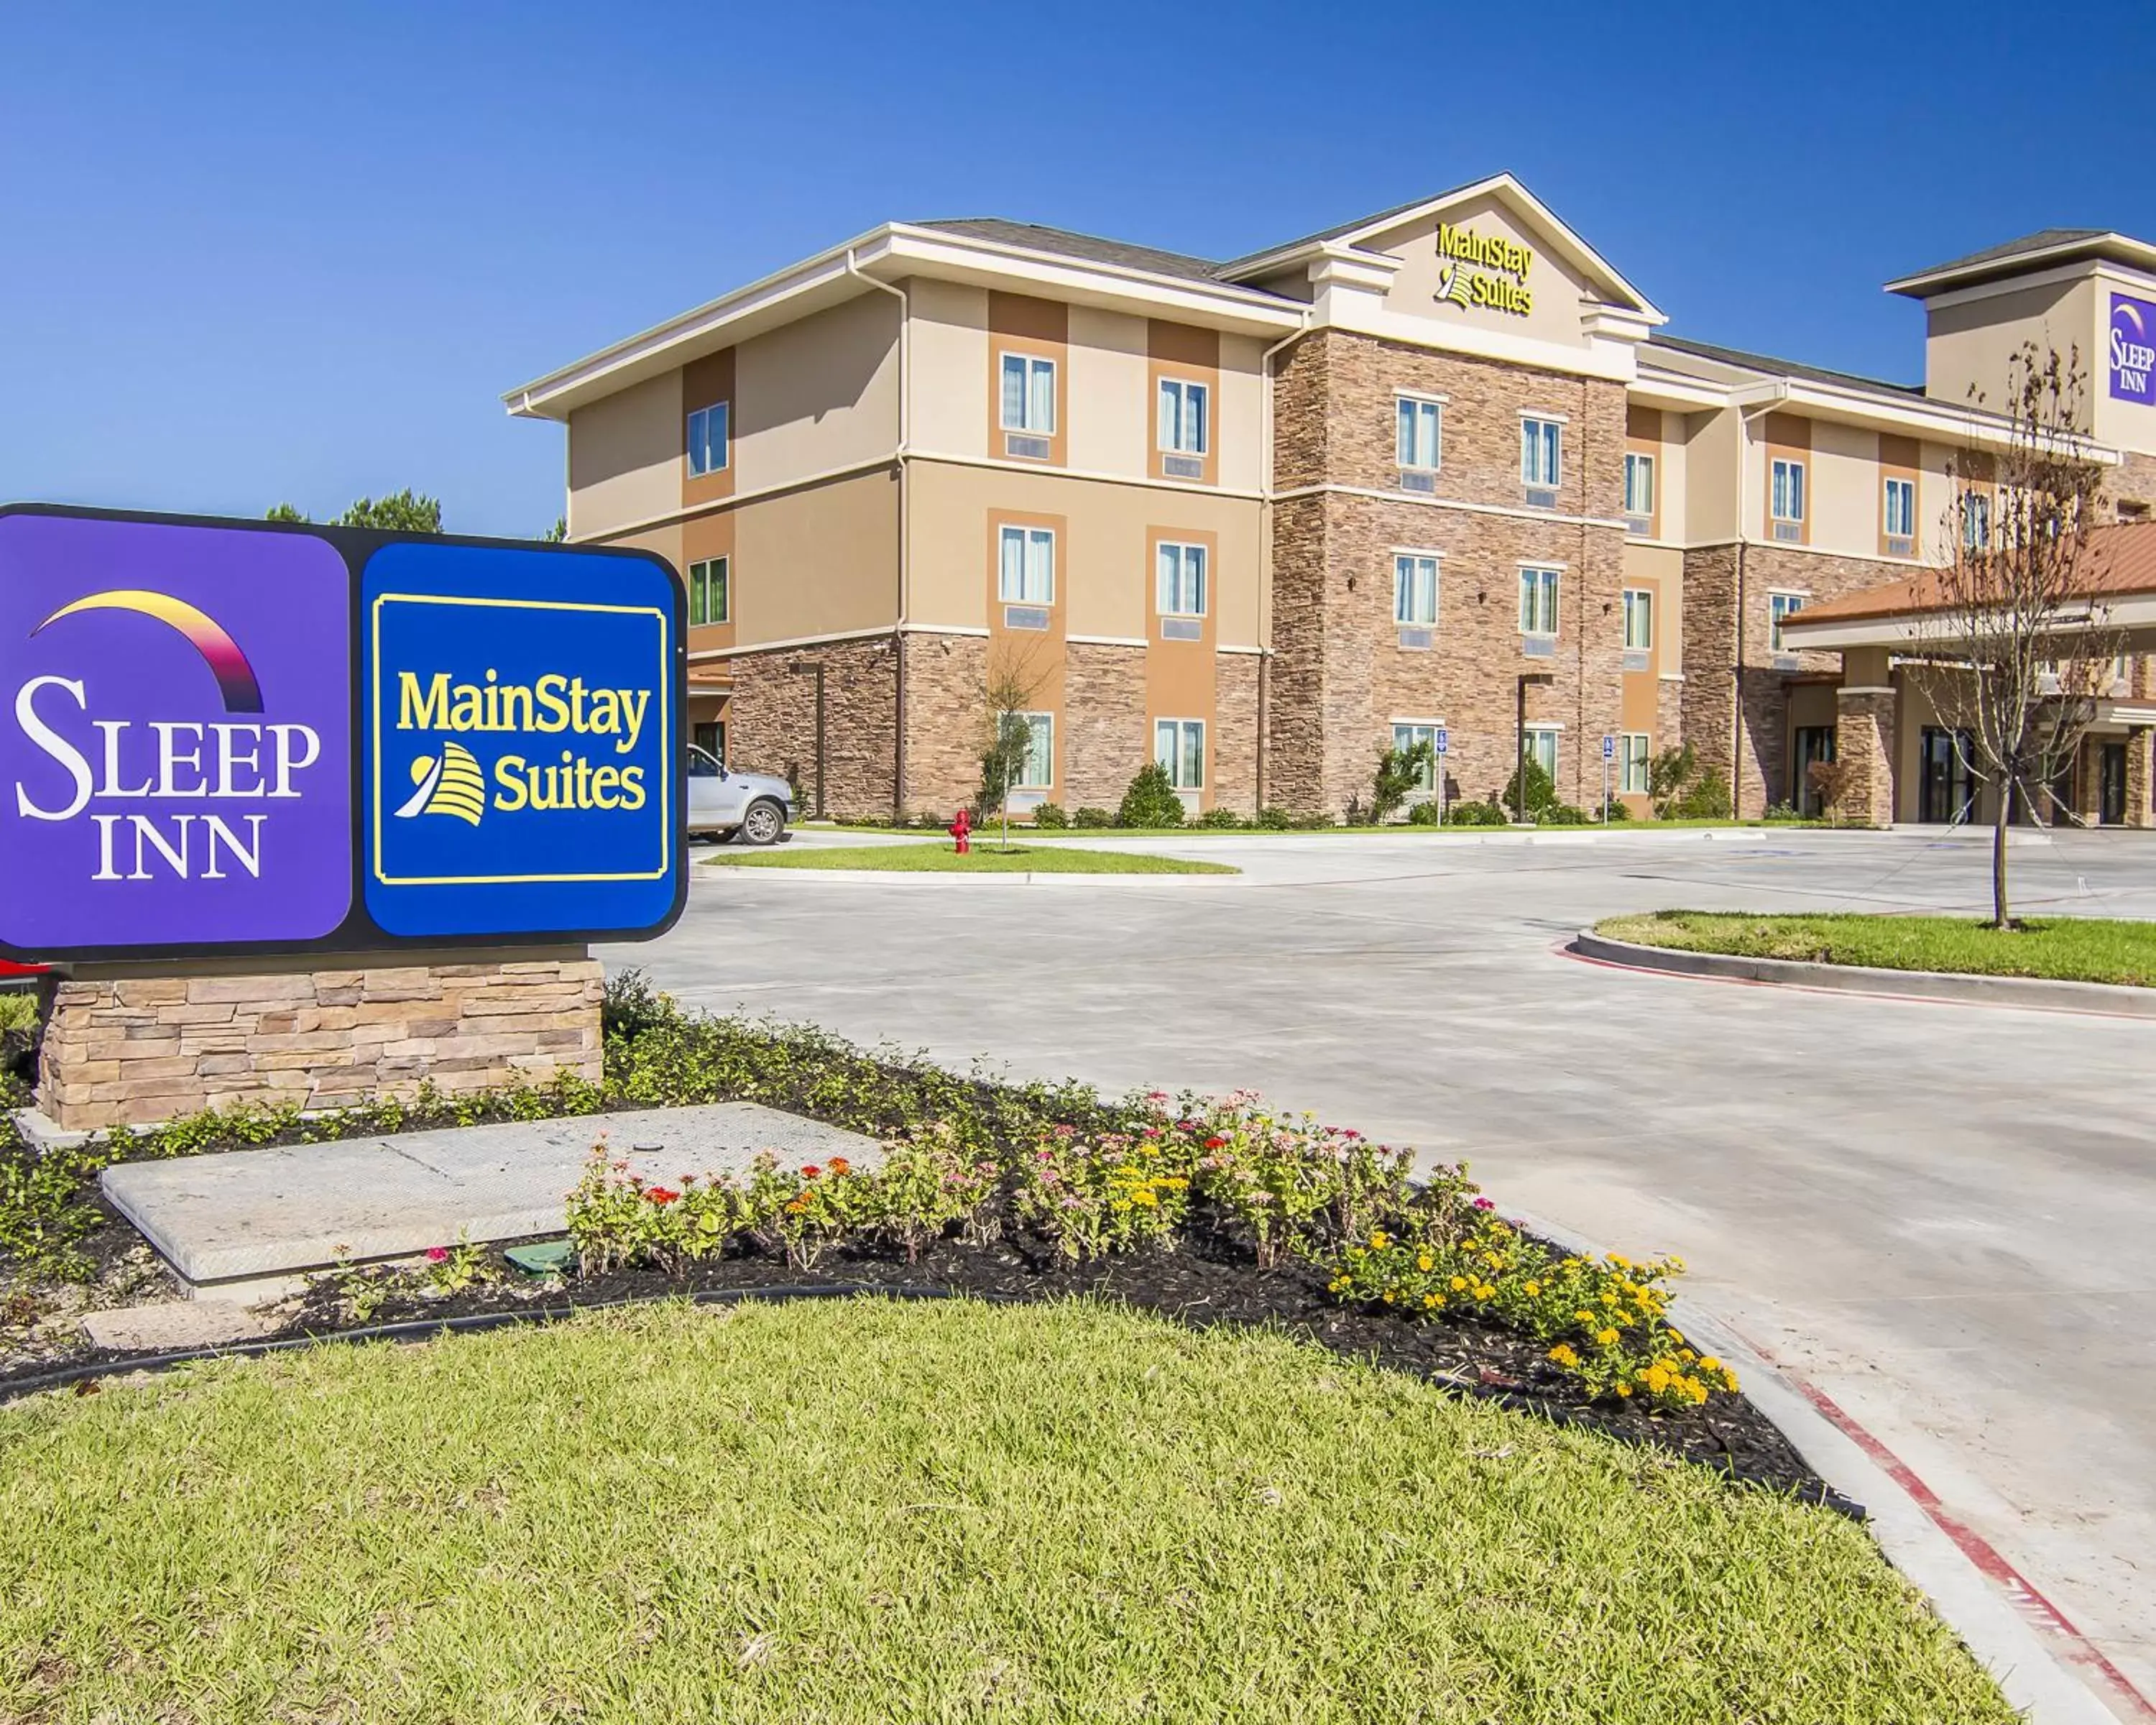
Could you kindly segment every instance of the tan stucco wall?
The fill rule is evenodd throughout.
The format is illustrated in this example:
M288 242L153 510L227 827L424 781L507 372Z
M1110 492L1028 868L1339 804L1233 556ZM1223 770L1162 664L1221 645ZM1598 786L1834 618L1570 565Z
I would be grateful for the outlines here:
M1581 279L1545 251L1542 238L1497 200L1489 198L1449 212L1445 218L1455 227L1471 228L1483 237L1510 239L1534 253L1522 285L1532 293L1532 311L1522 316L1491 307L1463 308L1435 299L1444 264L1436 250L1436 218L1427 218L1361 243L1363 249L1383 252L1403 259L1385 297L1388 311L1578 348L1587 345L1581 317L1584 306L1594 298ZM1470 265L1470 270L1513 280L1506 273Z
M1971 384L1984 393L1985 406L2005 412L2010 359L2025 341L2035 341L2040 350L2080 348L2087 372L2095 374L2090 362L2102 354L2097 295L2092 282L2082 280L1997 294L1952 306L1928 308L1925 386L1927 395L1956 406L1969 405Z
M959 284L916 278L906 282L913 319L908 338L911 372L909 441L914 449L932 453L984 457L988 452L978 379L986 377L989 362L987 290Z
M1726 409L1684 416L1685 502L1684 536L1689 543L1705 544L1727 541L1736 536L1740 419L1736 409Z
M736 645L746 647L850 630L893 626L896 620L897 481L891 471L877 472L744 504L735 510L732 606Z
M1075 468L1142 476L1146 473L1152 429L1152 400L1147 384L1147 324L1145 319L1074 305L1069 309L1068 348L1069 371L1064 406L1069 419L1069 465Z
M1661 538L1680 542L1685 537L1691 493L1691 468L1686 441L1686 416L1667 411L1644 409L1644 418L1659 426L1655 451L1657 457L1658 516Z
M1624 547L1623 567L1625 585L1649 586L1657 593L1654 624L1654 670L1658 675L1675 674L1681 670L1683 588L1683 553L1679 548L1628 541ZM1616 620L1621 638L1622 619Z
M681 375L678 370L646 381L573 413L568 424L568 524L571 537L583 541L629 524L667 516L678 509L684 443Z
M1219 454L1218 481L1222 487L1255 492L1263 484L1263 357L1270 343L1259 338L1223 334L1219 339L1219 401L1217 405L1215 440Z
M1156 538L1186 530L1216 536L1209 603L1221 645L1255 646L1261 639L1260 509L1257 502L1175 489L1119 484L1051 473L985 470L920 460L912 464L909 509L911 622L977 629L988 626L986 570L989 521L997 511L1062 518L1056 552L1056 591L1070 634L1142 641L1146 638Z
M1838 554L1870 557L1877 556L1882 495L1876 433L1821 420L1811 424L1810 544L1813 548Z
M891 295L872 291L737 346L732 419L734 489L737 495L756 491L894 454L898 443L899 302Z

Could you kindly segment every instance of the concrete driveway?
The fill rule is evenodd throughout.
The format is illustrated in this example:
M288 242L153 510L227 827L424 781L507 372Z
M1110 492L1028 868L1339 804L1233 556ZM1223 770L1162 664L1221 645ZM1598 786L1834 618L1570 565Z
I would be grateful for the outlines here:
M960 1065L982 1055L1020 1075L1220 1091L1246 1086L1445 1160L1464 1159L1498 1199L1626 1250L1682 1253L1697 1296L1855 1416L2062 1609L2147 1696L2156 1691L2156 1021L1808 993L1599 968L1555 953L1559 940L1601 915L1645 908L1988 908L1987 854L1980 840L1912 834L1773 834L1469 845L1437 836L1180 839L1168 849L1240 863L1244 882L886 886L702 868L682 923L656 946L611 950L695 1004L806 1019L865 1042L891 1041ZM2023 911L2156 917L2156 835L2087 833L2013 850Z

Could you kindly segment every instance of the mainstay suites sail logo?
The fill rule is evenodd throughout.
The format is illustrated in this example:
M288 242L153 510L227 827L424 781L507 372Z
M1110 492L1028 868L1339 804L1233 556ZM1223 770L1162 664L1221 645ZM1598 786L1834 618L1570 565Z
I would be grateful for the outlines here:
M0 943L34 953L81 947L319 940L342 923L352 905L348 572L334 547L305 536L29 512L0 515Z

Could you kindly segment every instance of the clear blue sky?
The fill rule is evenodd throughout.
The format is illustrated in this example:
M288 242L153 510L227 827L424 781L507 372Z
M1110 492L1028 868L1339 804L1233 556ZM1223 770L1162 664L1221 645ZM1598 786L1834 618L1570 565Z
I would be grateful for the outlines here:
M526 535L550 526L561 507L562 432L506 418L498 395L540 372L886 218L998 213L1222 257L1509 168L1671 314L1672 331L1898 379L1921 368L1920 314L1876 290L1889 276L2046 225L2106 225L2156 239L2156 107L2123 7L1707 6L1665 15L1602 5L1271 4L888 5L313 3L9 7L0 92L0 496L254 515L284 498L318 516L404 484L440 495L451 531Z

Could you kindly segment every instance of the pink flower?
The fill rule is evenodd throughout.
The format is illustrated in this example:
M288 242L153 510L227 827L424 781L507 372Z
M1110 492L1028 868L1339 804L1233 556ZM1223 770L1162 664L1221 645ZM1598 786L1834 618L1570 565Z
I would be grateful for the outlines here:
M447 1261L450 1255L447 1248L439 1246L428 1249L425 1254L426 1260L430 1263L438 1265Z
M1472 1201L1474 1207L1479 1210L1486 1211L1493 1210L1496 1207L1493 1201L1486 1197L1479 1196Z

